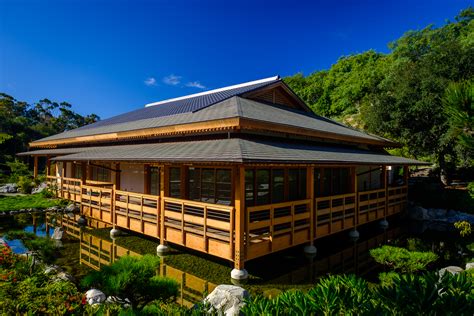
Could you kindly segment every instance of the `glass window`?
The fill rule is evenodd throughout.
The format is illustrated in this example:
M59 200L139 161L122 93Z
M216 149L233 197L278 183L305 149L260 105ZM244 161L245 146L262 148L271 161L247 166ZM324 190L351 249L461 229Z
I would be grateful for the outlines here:
M276 203L283 202L285 198L285 191L284 174L284 170L282 169L273 169L272 172L272 189L271 193L272 199L272 203Z
M288 174L289 195L289 200L297 200L298 192L298 169L289 169Z
M201 193L201 169L191 168L189 168L188 173L188 185L189 199L192 200L196 201L200 201Z
M74 178L78 179L82 179L82 165L80 164L75 164L73 165L74 169Z
M181 168L173 167L174 168L170 168L169 177L170 177L169 182L169 193L170 197L179 198L181 198Z
M216 203L221 204L230 205L232 198L232 178L230 169L218 169L216 172L216 191L217 189L216 196Z
M257 182L256 185L257 185L256 190L256 201L257 205L262 205L271 203L270 202L270 170L268 169L258 169L256 173Z
M111 170L104 168L109 166L99 166L95 165L91 167L92 171L92 179L90 180L105 182L110 182L111 180L111 173L110 171Z
M149 172L149 181L150 194L153 195L160 195L160 168L158 167L150 167Z
M248 206L254 206L255 204L255 197L254 193L255 187L255 171L253 170L245 170L245 205Z
M316 197L318 197L322 196L321 179L321 169L319 168L315 168L314 171L314 193Z
M302 200L307 198L307 189L306 191L307 185L307 170L304 168L300 168L299 171L298 188L299 186L298 195L297 199L299 200Z
M201 198L202 202L215 203L215 170L213 169L202 169L201 180Z

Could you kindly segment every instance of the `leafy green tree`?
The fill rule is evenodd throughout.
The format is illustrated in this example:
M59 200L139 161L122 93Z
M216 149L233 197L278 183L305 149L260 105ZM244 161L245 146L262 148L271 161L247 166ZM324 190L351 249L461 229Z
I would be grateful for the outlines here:
M455 83L470 82L474 74L474 10L470 7L458 14L454 21L437 28L430 26L418 31L410 31L389 45L391 52L386 54L370 51L341 58L327 70L315 72L306 77L300 74L285 78L285 82L318 114L331 117L358 128L396 140L404 147L400 152L409 157L426 159L435 162L439 165L443 182L447 182L447 173L451 165L459 164L460 157L464 161L472 161L472 153L459 146L459 142L467 144L472 140L472 129L465 127L472 124L472 102L468 104L470 89L466 86L462 89L464 100L459 100L460 95L448 87ZM458 109L457 114L447 115L445 107Z
M98 121L99 117L94 114L83 116L73 111L71 105L65 102L59 103L44 99L34 104L19 101L12 97L4 93L0 93L0 175L12 172L5 163L15 161L15 154L22 151L26 151L30 142L34 140L52 135Z

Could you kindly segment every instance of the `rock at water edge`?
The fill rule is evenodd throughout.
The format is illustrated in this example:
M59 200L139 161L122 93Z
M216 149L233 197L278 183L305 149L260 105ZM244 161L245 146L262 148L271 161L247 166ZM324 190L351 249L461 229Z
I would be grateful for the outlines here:
M238 286L230 285L219 285L204 299L204 303L210 304L212 310L209 312L215 311L219 314L223 314L227 316L235 315L239 315L241 306L243 307L245 299L249 297L248 292L244 289Z
M106 299L106 298L105 294L101 291L96 289L91 289L86 292L86 301L87 301L89 305L99 304L103 303Z
M444 268L443 268L438 271L440 277L441 277L447 272L448 272L454 275L464 271L461 267L453 266L449 266Z

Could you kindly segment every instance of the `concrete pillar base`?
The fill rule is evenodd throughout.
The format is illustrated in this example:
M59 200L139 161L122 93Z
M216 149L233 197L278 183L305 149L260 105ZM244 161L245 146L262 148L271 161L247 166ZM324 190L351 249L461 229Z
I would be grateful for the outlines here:
M384 219L379 222L379 226L384 229L388 228L389 224L389 222L385 219Z
M115 228L111 229L110 233L110 237L112 238L119 237L117 236L121 235L121 231Z
M248 278L248 272L244 269L233 269L231 272L231 278L237 280L244 280Z
M350 231L349 231L348 235L351 239L355 240L359 239L360 235L358 231L355 228Z
M317 252L317 248L313 245L309 245L304 247L304 253L308 255L315 255Z
M168 252L169 252L169 247L165 245L161 244L159 245L158 245L156 250L157 252L157 254L164 254Z

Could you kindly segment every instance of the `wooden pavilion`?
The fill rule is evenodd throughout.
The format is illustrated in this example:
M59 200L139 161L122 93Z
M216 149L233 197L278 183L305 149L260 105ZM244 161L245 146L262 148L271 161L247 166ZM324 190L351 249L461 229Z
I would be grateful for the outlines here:
M38 171L38 157L47 157L47 180L60 197L79 203L84 216L120 228L160 239L159 251L166 251L168 243L176 244L232 261L235 267L231 277L238 279L246 278L245 262L264 255L302 244L307 252L315 252L314 240L345 230L356 230L357 226L386 218L406 208L408 165L423 164L418 161L389 155L384 149L399 146L395 142L354 129L315 114L278 76L264 79L150 104L140 109L32 142L31 151L20 154L34 156L36 176Z

